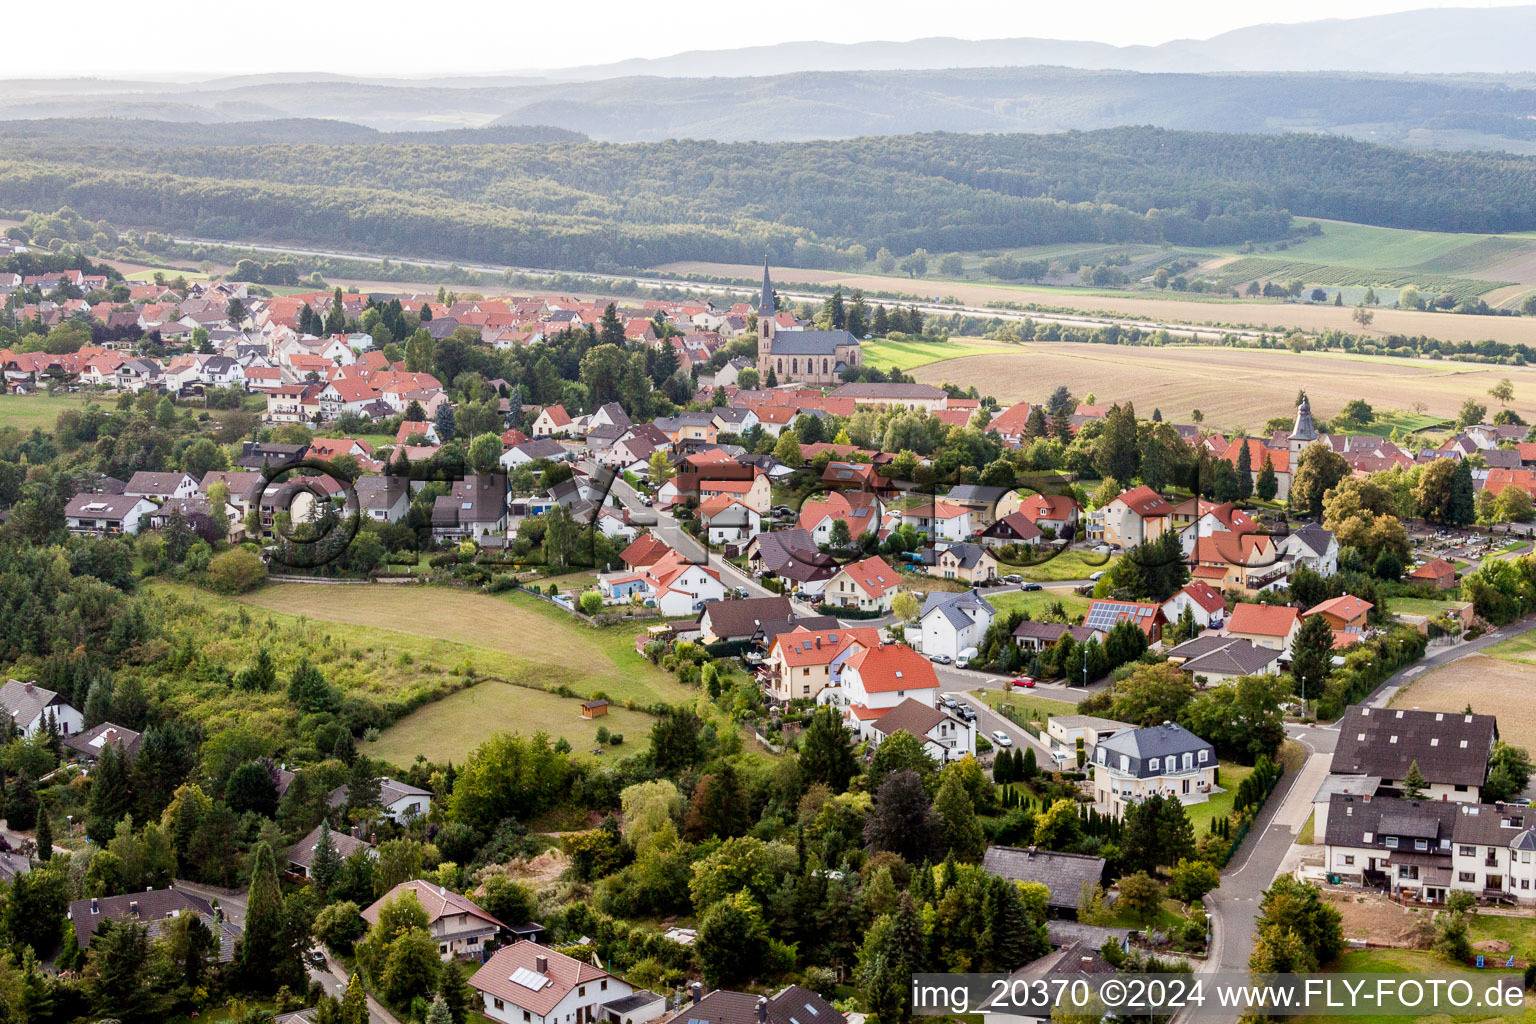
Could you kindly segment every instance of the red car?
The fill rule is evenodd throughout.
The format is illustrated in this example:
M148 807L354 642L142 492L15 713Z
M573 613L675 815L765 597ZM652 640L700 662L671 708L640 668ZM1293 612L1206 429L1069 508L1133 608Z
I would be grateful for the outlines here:
M1020 677L1012 680L1011 685L1015 687L1024 688L1032 688L1036 685L1036 681L1030 677Z

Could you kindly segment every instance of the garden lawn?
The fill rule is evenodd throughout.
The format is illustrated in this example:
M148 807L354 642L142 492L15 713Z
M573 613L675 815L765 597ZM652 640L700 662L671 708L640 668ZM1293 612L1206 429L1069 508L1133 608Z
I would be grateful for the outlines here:
M1454 964L1430 951L1385 948L1366 950L1347 950L1333 963L1323 969L1328 973L1445 975L1478 973L1475 969ZM1500 1016L1477 1014L1454 1017L1443 1015L1399 1015L1367 1013L1296 1017L1291 1019L1316 1024L1411 1024L1415 1022L1444 1022L1450 1020L1483 1021L1495 1020L1530 1021L1536 1017L1527 1009Z
M1511 944L1510 952L1519 960L1529 963L1536 962L1536 924L1528 917L1512 917L1481 913L1468 916L1469 940L1474 943L1490 940L1502 940Z
M1253 768L1226 761L1219 761L1219 784L1224 792L1214 793L1204 802L1185 806L1185 812L1193 827L1197 839L1208 831L1212 821L1229 815L1233 809L1236 791L1242 780L1253 772Z
M1013 565L999 561L998 575L1016 574L1031 582L1046 582L1085 579L1093 573L1108 569L1112 563L1112 556L1104 555L1078 549L1070 549L1049 560L1036 565L1024 566Z
M1028 613L1031 619L1037 621L1043 619L1053 606L1059 602L1069 618L1076 619L1086 613L1091 603L1090 599L1069 590L1049 590L1026 592L1016 590L984 593L988 601L1001 616L1014 611L1022 611Z
M648 747L652 718L641 712L611 705L608 715L591 720L580 718L581 700L512 684L486 680L419 709L386 730L376 742L361 744L361 752L397 765L409 765L418 753L437 763L462 763L470 752L499 731L530 735L538 730L547 733L552 741L564 737L573 746L573 756L584 759L617 758L640 753ZM624 737L622 745L602 747L604 754L594 754L596 732L601 726Z
M1426 598L1404 597L1394 597L1387 600L1387 609L1390 613L1437 616L1452 610L1464 603L1457 601L1439 601Z
M1052 716L1077 714L1077 706L1069 702L1018 692L1005 693L999 691L985 690L971 692L971 696L978 697L995 709L1006 705L1028 718L1037 713L1043 728L1045 720Z
M1536 631L1531 631L1505 640L1483 649L1481 653L1504 660L1530 663L1536 661Z

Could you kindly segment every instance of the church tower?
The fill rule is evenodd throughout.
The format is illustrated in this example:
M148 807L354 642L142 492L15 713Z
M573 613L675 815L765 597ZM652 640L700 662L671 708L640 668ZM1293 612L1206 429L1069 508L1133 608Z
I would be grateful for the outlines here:
M1309 401L1304 392L1298 407L1293 429L1289 436L1289 448L1292 458L1293 471L1298 457L1318 436L1314 425Z
M773 340L776 328L774 298L769 272L768 258L765 254L762 287L757 310L758 352L757 368L765 380L768 372Z

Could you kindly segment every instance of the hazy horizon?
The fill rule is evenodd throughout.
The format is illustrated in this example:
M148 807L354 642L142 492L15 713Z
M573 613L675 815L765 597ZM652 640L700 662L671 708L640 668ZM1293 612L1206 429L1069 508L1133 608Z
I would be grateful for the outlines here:
M794 43L899 43L935 37L975 41L1028 38L1118 46L1155 46L1182 40L1205 40L1239 28L1367 17L1425 9L1517 7L1480 0L1442 0L1434 5L1401 0L1303 0L1288 7L1283 18L1212 0L1191 0L1157 7L1127 0L1043 9L995 0L954 0L936 20L931 4L902 0L877 4L867 0L832 5L789 0L776 4L771 17L737 13L695 0L671 0L663 5L635 5L609 0L579 0L556 7L503 6L480 0L450 0L434 5L432 21L404 17L413 10L400 3L377 5L364 20L349 8L274 0L256 16L229 26L211 24L204 7L179 0L158 6L154 18L123 18L121 6L97 0L76 3L68 46L13 48L4 77L12 79L121 78L154 82L191 82L231 76L275 74L330 74L383 79L495 75L524 77L631 60L664 58L692 52ZM14 39L46 40L61 29L56 10L23 4L7 19ZM175 55L177 70L145 73L145 52ZM177 27L216 34L217 46L177 38ZM539 53L541 59L518 65L516 54ZM459 28L474 45L455 47ZM749 73L772 74L772 65Z

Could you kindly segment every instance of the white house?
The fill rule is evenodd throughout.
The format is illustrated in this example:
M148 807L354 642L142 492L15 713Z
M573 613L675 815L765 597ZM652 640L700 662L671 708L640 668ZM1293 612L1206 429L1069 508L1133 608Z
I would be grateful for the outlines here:
M1222 594L1201 580L1194 580L1174 594L1161 605L1164 614L1169 623L1178 623L1186 608L1191 610L1198 626L1202 629L1213 629L1222 627L1226 612L1226 603Z
M571 417L561 405L552 405L542 410L531 426L534 437L546 437L568 433L573 422Z
M21 737L32 737L50 721L54 723L60 736L72 735L84 729L83 715L63 700L57 692L39 687L35 683L9 679L0 690L0 709L10 717Z
M1166 722L1160 725L1121 731L1099 740L1094 751L1094 795L1100 811L1120 818L1128 806L1155 795L1174 796L1186 803L1207 800L1215 785L1217 760L1213 746L1178 724Z
M901 512L901 526L911 526L920 534L928 536L937 541L960 542L972 534L972 510L967 506L940 500Z
M499 950L468 981L482 996L482 1012L491 1019L506 1024L590 1024L608 1018L604 1005L631 996L636 991L628 983L587 962L575 959L525 939Z
M878 745L883 739L900 731L904 731L923 741L924 752L941 764L975 754L975 728L973 724L909 697L870 724L869 737L872 745Z
M669 550L660 560L640 570L648 586L654 593L658 608L664 617L683 617L700 611L706 603L724 599L725 589L718 570L705 565L689 564L676 550Z
M926 599L919 617L922 651L927 656L943 655L955 658L968 649L978 647L995 616L995 608L975 589L962 593L931 592Z
M839 704L845 721L859 739L870 739L872 723L909 698L929 707L937 706L938 680L932 665L912 648L896 643L883 643L856 652L843 663L837 686L824 689L818 697L818 702Z
M124 488L124 495L153 498L161 501L172 498L187 498L196 495L199 482L187 473L138 471L132 475Z
M701 525L705 528L708 544L713 547L728 545L742 545L761 532L761 517L757 510L737 499L726 495L717 495L699 505L696 514Z
M1280 545L1281 557L1296 567L1306 567L1325 577L1337 572L1339 545L1333 533L1316 524L1309 523L1286 537Z
M75 496L66 506L64 512L67 528L74 534L104 534L137 533L147 522L147 516L158 507L146 497L106 494L87 492Z
M386 777L380 777L378 781L380 789L380 805L385 815L400 824L406 824L413 819L424 816L429 812L432 793ZM347 788L344 784L330 792L328 800L330 807L338 807L345 803L347 798Z

